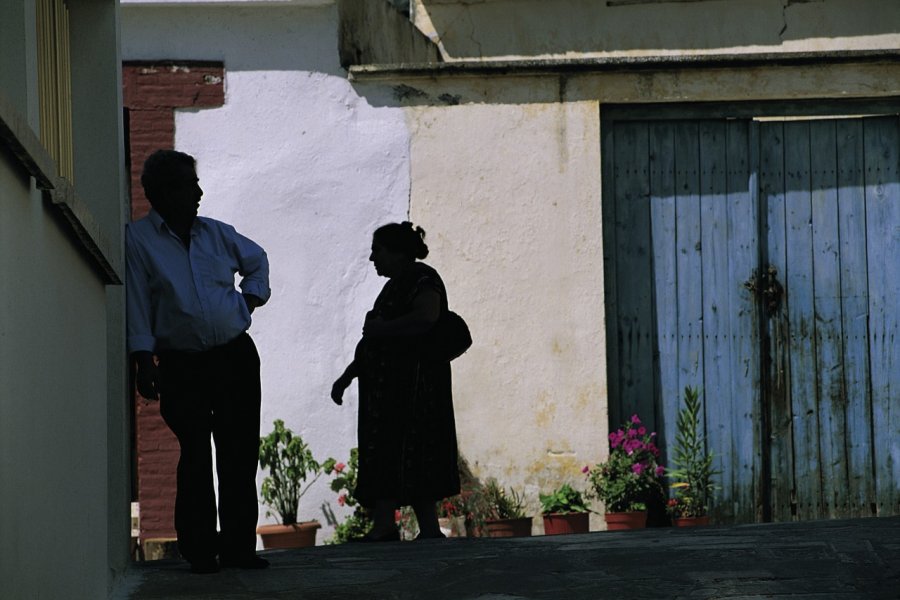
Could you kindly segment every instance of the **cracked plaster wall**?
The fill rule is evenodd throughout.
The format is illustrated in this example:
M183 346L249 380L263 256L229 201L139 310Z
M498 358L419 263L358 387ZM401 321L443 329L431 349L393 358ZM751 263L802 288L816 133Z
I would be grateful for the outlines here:
M454 388L460 444L479 476L493 476L526 492L532 514L540 514L536 496L566 481L581 489L585 483L581 467L605 457L607 431L600 192L599 113L596 102L507 105L480 104L410 109L412 180L412 218L437 235L430 238L434 265L446 280L451 306L468 319L476 345L454 364Z
M894 49L900 46L900 10L895 2L880 0L701 0L689 2L667 2L653 1L623 5L593 0L569 0L565 2L548 2L544 0L412 0L411 15L414 24L440 48L444 60L510 60L520 58L561 58L767 52L797 52L833 50Z

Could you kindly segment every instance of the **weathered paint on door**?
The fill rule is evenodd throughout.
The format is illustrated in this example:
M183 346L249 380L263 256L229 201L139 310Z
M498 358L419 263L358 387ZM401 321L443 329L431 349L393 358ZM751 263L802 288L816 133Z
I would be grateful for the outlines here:
M704 392L705 432L721 473L713 514L718 521L784 520L900 513L900 325L900 122L896 116L760 122L751 118L640 120L604 120L604 197L608 331L616 333L609 342L610 427L636 412L658 430L663 444L674 439L674 419L684 386L699 386Z

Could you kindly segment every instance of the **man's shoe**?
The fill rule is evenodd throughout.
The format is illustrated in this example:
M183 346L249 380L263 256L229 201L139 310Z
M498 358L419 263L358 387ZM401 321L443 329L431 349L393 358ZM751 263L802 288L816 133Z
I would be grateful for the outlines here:
M191 572L195 574L210 574L217 573L221 570L219 564L215 558L209 558L207 559L202 559L194 561L191 561Z
M268 568L270 564L268 560L254 554L243 558L226 557L222 557L220 561L223 568L257 569L263 569Z

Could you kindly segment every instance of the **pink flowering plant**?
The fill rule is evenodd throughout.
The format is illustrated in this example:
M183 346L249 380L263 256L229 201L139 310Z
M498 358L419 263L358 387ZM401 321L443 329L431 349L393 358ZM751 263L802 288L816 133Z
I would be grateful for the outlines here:
M330 458L321 465L326 475L335 475L330 485L333 492L338 493L336 501L339 506L353 508L353 513L342 522L339 522L330 507L326 510L326 519L334 528L334 536L325 543L332 544L339 544L364 537L371 529L373 523L366 511L354 496L354 492L357 482L358 458L358 449L352 447L348 463L338 462L335 458Z
M610 452L607 461L591 467L584 467L583 472L587 475L592 497L599 499L605 506L606 512L629 512L646 510L648 502L663 491L662 480L666 469L657 463L660 452L655 443L656 433L647 431L636 413L618 430L609 434Z

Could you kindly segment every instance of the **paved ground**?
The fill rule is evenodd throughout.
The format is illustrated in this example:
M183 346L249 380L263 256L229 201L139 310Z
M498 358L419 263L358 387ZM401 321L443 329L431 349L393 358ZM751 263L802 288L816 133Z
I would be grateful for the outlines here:
M351 599L502 600L525 599L748 599L766 598L817 599L900 599L900 517L679 529L672 528L510 539L456 539L314 547L300 550L265 552L273 565L266 571L225 570L215 575L191 575L183 562L159 561L136 564L118 597L139 600L162 599L283 599L338 600Z

